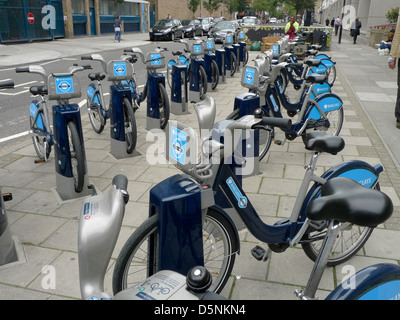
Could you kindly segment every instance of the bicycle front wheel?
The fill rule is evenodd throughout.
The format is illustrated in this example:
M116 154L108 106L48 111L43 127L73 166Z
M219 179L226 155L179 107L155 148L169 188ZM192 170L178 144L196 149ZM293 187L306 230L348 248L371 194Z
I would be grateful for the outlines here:
M135 116L133 108L128 98L124 97L123 100L124 120L125 136L127 152L129 154L131 154L134 150L136 146L137 140L137 129Z
M150 243L156 244L158 235L157 227L158 221L158 214L155 214L144 222L130 237L125 244L120 253L116 262L113 274L113 289L114 295L119 292L125 289L141 283L149 276L148 271L149 266L154 272L158 272L158 263L157 258L158 248L150 248ZM234 264L237 245L233 229L223 216L210 208L204 220L203 227L204 265L210 272L213 278L212 285L209 290L219 293L225 285L230 275Z
M71 161L72 171L74 182L75 191L78 193L83 190L84 182L85 167L84 156L84 152L83 148L78 131L74 122L70 121L67 126Z
M234 75L236 71L236 63L237 63L236 59L236 55L232 52L230 52L230 75L233 76L234 76Z
M203 66L200 65L199 68L199 78L200 82L199 85L200 97L207 93L207 75L205 70Z
M160 128L163 129L166 127L170 116L170 107L168 95L166 90L163 84L159 82L159 88L158 99L159 103L160 123Z

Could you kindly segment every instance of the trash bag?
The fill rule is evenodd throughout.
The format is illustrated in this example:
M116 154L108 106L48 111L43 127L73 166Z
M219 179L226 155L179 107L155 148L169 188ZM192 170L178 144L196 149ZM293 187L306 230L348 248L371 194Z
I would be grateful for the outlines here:
M254 41L251 46L250 49L252 51L261 51L262 43L261 41Z

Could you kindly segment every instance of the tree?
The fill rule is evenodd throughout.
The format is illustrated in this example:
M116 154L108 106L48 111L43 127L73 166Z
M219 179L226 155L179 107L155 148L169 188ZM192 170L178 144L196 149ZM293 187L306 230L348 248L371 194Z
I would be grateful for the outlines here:
M194 18L195 13L197 10L200 4L200 1L202 0L190 0L188 3L188 7L191 12L192 12Z
M218 10L221 4L221 0L206 0L208 1L203 1L203 4L206 10L208 10L211 16L212 16L214 12Z
M301 14L303 14L305 10L311 10L315 8L315 4L317 0L284 0L283 2L294 8L296 15Z
M235 12L244 12L247 7L247 1L245 0L222 0L222 1L225 5L228 11L231 15Z
M386 14L386 17L390 24L391 23L396 23L398 19L399 15L399 7L395 8L393 8L389 10Z

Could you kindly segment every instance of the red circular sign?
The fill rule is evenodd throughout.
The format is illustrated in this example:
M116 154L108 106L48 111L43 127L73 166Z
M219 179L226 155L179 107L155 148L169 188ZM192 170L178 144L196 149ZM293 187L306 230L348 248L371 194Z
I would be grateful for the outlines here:
M35 21L34 15L32 13L28 13L27 18L29 24L33 24Z

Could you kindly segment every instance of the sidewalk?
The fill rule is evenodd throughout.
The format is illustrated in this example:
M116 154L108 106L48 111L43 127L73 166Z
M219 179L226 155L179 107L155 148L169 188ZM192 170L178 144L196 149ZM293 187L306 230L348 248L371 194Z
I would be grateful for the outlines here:
M29 138L6 153L0 154L0 182L3 192L12 192L15 200L5 203L11 230L20 253L20 259L16 263L0 267L0 299L8 300L15 299L80 299L77 245L78 222L82 203L81 199L60 203L55 195L54 157L47 164L34 164L35 153ZM399 214L400 202L398 195L400 190L399 151L395 144L396 135L400 133L396 128L393 114L395 89L393 85L395 74L388 70L385 57L378 56L375 50L364 45L354 46L344 39L341 45L333 44L329 53L337 63L337 78L333 90L344 100L345 120L341 134L346 143L346 148L338 155L321 157L317 173L321 174L331 166L345 160L360 159L372 164L382 163L385 169L380 178L381 189L391 197L395 206L395 212L390 220L376 229L363 249L347 263L357 270L379 262L400 263L400 252L397 247L400 240ZM127 206L122 229L113 255L115 259L123 245L134 229L148 216L148 191L159 182L180 171L170 165L147 165L145 154L152 142L146 142L145 117L146 108L145 102L136 114L139 134L137 147L142 156L117 161L110 153L109 122L103 133L98 136L91 128L86 112L82 109L82 118L90 184L94 184L99 192L108 189L115 174L122 173L128 177L130 200ZM222 294L232 299L295 299L294 290L306 284L313 265L301 248L289 248L286 252L279 254L274 253L268 262L259 262L252 257L250 251L257 244L266 247L246 231L241 231L241 254L237 256L232 276ZM304 172L303 166L310 159L311 153L305 150L300 138L281 146L273 145L260 166L261 175L244 179L245 189L251 201L261 214L263 221L270 224L289 216ZM53 59L57 54L76 55L102 50L115 46L128 47L147 39L147 34L140 38L138 34L117 44L99 37L55 41L47 43L13 45L5 55L1 45L0 66L8 66L29 59ZM240 84L240 76L236 75L211 94L217 102L217 121L224 119L232 111L234 97L246 91ZM347 274L342 272L342 266L326 269L318 294L322 300ZM191 114L170 117L198 129L196 116L191 108ZM46 266L51 266L56 273L55 288L47 288ZM114 263L112 259L105 280L105 291L112 293L111 282ZM23 49L29 45L35 45L36 54L25 54ZM283 134L279 133L277 139L283 139Z

